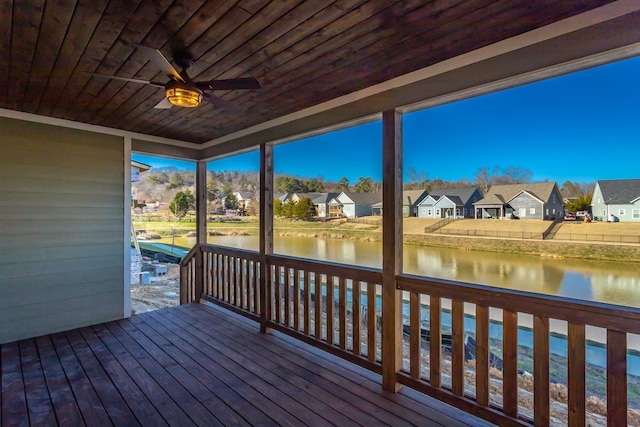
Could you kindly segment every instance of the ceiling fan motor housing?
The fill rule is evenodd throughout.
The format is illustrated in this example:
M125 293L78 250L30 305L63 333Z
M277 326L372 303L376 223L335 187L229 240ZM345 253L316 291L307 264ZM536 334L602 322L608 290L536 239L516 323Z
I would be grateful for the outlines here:
M201 103L203 98L202 91L198 89L195 85L174 81L170 81L165 87L166 98L168 99L171 104L181 107L191 108L196 107Z

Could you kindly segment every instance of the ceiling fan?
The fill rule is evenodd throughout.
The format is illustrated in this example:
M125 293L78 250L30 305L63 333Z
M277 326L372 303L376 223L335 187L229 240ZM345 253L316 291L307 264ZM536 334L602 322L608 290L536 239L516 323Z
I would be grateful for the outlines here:
M161 87L165 90L165 98L153 108L166 109L175 106L192 108L198 106L204 99L216 106L233 113L240 113L245 110L238 105L216 96L211 92L217 90L244 90L261 89L262 87L259 81L253 77L195 82L189 76L187 71L195 61L186 51L178 51L174 57L175 64L181 68L181 73L177 71L159 50L149 47L140 45L136 48L152 63L164 73L170 80L166 83L162 83L139 79L93 73L92 75L100 77L144 84Z

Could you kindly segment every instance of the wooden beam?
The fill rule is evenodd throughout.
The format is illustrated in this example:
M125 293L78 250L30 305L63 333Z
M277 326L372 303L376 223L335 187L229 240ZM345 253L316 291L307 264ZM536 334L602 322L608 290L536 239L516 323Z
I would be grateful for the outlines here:
M197 244L199 245L207 243L207 211L206 188L206 182L207 166L205 161L198 161L196 164L196 209L197 221L196 226Z
M201 296L204 291L205 274L204 255L200 248L202 244L206 244L207 237L206 216L206 161L198 161L196 164L196 229L196 237L195 272L194 276L195 281L193 290L194 294L192 301L199 302Z
M396 289L396 276L402 273L402 205L401 201L402 191L402 114L395 110L383 111L383 233L382 306L382 357L383 387L394 392L399 391L400 385L397 381L396 374L402 367L402 321L401 292Z
M261 332L266 334L266 325L270 318L271 300L270 302L271 292L269 291L270 281L270 269L267 263L267 256L273 254L273 183L274 173L273 169L274 165L273 160L273 146L262 143L260 147L260 199L259 203L260 207L259 220L260 224L259 239L260 265L260 300L261 308L260 312L261 318Z

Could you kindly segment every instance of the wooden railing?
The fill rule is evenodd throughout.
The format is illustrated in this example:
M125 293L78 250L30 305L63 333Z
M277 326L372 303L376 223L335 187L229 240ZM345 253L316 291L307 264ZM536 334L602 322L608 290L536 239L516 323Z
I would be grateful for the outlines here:
M180 262L180 304L184 304L200 300L197 294L197 285L198 281L196 276L197 274L197 257L201 255L201 248L195 245Z
M380 373L381 343L380 339L381 293L381 284L382 276L380 270L349 266L325 262L319 262L285 256L269 255L267 260L271 274L271 315L269 326L335 353Z
M251 251L206 245L201 245L204 269L203 276L203 291L202 298L223 305L227 308L256 320L260 320L261 309L260 288L260 261L258 253Z
M551 425L550 372L550 335L552 331L566 337L567 355L566 360L554 360L554 371L561 363L568 374L566 411L569 426L587 426L586 395L586 332L594 327L604 329L606 352L606 414L593 414L597 426L606 420L607 426L627 426L627 334L640 334L640 310L495 288L412 276L397 277L398 288L409 293L409 319L408 350L404 352L409 364L399 375L399 382L497 423ZM532 373L522 372L524 348L520 334L532 328ZM445 342L443 335L448 334L449 343L425 348L421 332L428 318L429 342ZM501 332L498 337L490 335L490 324L497 325Z
M570 426L583 426L590 423L617 426L627 425L628 413L627 390L627 334L640 334L640 310L457 282L399 274L394 285L402 293L403 353L404 366L395 376L398 382L491 421L503 425L551 425L560 416L556 412L558 407L564 408L566 421ZM226 307L277 330L350 360L376 372L381 372L382 274L380 270L268 254L263 261L257 252L204 245L184 258L181 273L181 303L204 299ZM606 350L606 412L599 414L587 411L586 378L588 339L594 330L602 332L599 340ZM558 368L566 372L566 401L552 400L550 389L558 390L558 385L551 382ZM563 340L566 350L566 358L551 354L550 340ZM202 277L202 293L198 296L197 277ZM265 287L265 301L260 300L260 284ZM267 271L267 277L260 278L261 271ZM261 261L266 263L266 270L261 270ZM200 261L203 271L197 271Z

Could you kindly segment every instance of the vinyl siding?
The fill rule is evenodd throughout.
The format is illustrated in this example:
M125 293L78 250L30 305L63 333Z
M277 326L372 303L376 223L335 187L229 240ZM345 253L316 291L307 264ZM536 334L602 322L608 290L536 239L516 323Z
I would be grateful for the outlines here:
M124 245L124 176L125 170L124 147L122 138L4 118L0 118L0 212L0 291L0 343L98 323L123 317Z
M523 193L509 202L510 206L514 209L514 213L522 219L543 219L543 204L538 200L537 200L527 193ZM523 216L519 209L524 209L525 216L524 214ZM530 209L535 209L535 212L532 214Z

